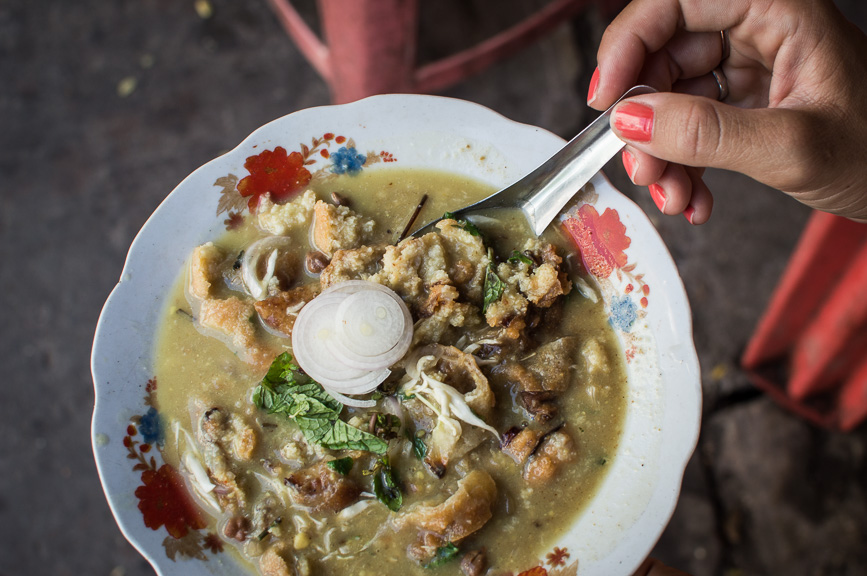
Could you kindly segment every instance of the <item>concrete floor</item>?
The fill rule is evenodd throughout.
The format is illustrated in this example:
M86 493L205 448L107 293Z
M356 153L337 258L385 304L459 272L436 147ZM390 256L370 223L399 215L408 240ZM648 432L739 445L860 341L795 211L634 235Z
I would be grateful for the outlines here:
M146 575L154 572L120 535L102 495L92 458L88 432L93 400L89 364L90 343L101 305L118 278L126 252L137 230L167 193L194 168L235 145L259 125L292 111L329 102L327 89L284 34L263 1L212 0L213 17L200 19L191 0L170 2L165 0L60 2L4 0L0 4L0 248L3 324L0 340L3 380L0 390L0 562L0 575ZM618 187L648 210L677 261L691 299L705 391L705 416L700 446L688 467L679 506L654 554L696 576L734 576L740 574L867 575L867 500L866 429L847 435L821 431L797 419L754 390L737 367L737 360L810 212L792 200L736 174L709 171L707 178L718 199L711 223L694 229L681 218L660 218L645 191L633 188L614 162L607 171ZM523 52L444 94L481 103L513 118L571 137L591 118L583 103L604 19L590 12ZM428 61L469 45L516 21L545 1L447 0L423 3L419 56ZM857 0L840 0L839 4L863 29L867 27L867 7ZM316 20L312 0L298 2L309 20Z

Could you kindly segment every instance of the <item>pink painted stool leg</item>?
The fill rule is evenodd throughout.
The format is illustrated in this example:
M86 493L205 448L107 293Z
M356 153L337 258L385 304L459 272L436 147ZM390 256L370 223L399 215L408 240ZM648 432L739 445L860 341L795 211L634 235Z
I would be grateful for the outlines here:
M792 350L791 368L787 393L797 400L839 386L841 380L851 373L867 355L867 243L864 244L851 259L847 270L821 307L816 316L805 329Z
M857 249L867 238L867 225L856 223L844 218L821 212L814 212L805 229L766 310L757 327L742 357L742 366L748 370L754 370L766 363L781 359L787 355L797 339L817 312L840 278L850 265Z
M330 60L330 86L334 103L345 103L375 94L390 93L408 93L413 91L418 17L418 0L319 0L320 15Z

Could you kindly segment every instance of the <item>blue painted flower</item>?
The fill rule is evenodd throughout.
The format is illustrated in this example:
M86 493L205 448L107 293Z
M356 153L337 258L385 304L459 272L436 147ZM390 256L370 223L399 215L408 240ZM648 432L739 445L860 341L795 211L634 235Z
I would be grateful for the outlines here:
M610 316L609 321L612 326L624 332L629 332L637 318L637 307L631 298L626 294L621 296L615 296L610 305Z
M342 147L330 155L333 163L331 171L336 174L355 174L361 171L362 167L367 161L366 156L361 154L353 147L350 148Z
M164 437L159 414L155 408L151 407L145 414L140 417L139 428L145 442L149 444L163 443Z

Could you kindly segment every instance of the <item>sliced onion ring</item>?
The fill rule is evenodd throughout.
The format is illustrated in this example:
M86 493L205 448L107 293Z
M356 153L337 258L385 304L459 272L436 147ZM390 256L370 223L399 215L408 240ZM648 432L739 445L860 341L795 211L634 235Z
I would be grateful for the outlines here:
M378 402L375 400L368 400L352 398L335 391L326 389L326 392L339 402L345 405L361 408L369 408L375 406Z
M391 373L386 367L381 366L375 370L354 368L346 365L329 350L328 342L334 338L334 316L340 303L346 297L342 294L328 294L315 298L300 310L292 334L293 353L301 369L328 390L346 394L364 394L373 391Z
M386 294L376 291L356 292L342 302L338 309L337 320L343 323L338 326L336 338L329 341L330 349L348 366L361 369L374 369L383 365L389 366L400 360L408 350L412 339L412 319L408 309L401 299L395 294ZM378 330L381 334L364 335L363 327L358 324L369 321L374 332ZM383 319L377 318L376 312L379 307L386 308L387 317ZM381 320L378 326L374 325ZM376 345L377 340L381 345Z
M338 394L364 394L372 391L391 374L388 367L398 361L406 352L412 340L412 318L404 302L394 291L382 285L367 281L349 281L331 287L303 307L299 312L292 333L292 344L296 360L301 368L330 392ZM364 328L359 326L365 322L371 322L372 338L378 339L373 344L365 342Z

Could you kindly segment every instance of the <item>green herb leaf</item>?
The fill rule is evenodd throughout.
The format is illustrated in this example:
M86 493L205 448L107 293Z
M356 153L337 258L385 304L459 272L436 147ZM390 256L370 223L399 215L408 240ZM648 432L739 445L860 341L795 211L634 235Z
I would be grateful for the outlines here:
M396 397L402 402L404 402L411 399L413 399L417 396L414 394L407 394L401 391L400 391L396 393Z
M374 435L386 441L397 437L400 428L402 424L400 418L393 414L383 413L377 413L373 419L373 426L370 432Z
M458 223L458 227L463 229L473 236L481 236L481 231L471 222L469 220L457 218L452 212L444 212L442 219L450 219L454 220Z
M423 461L427 454L428 450L427 446L421 437L416 436L408 430L406 432L406 436L412 447L412 452L419 461Z
M481 236L481 232L473 223L468 220L461 220L462 228L467 231L470 235L475 236Z
M345 457L338 459L332 460L327 462L326 465L333 470L344 476L348 475L352 468L355 461L350 457Z
M484 297L482 313L486 313L488 306L493 303L499 301L503 294L505 288L505 284L494 271L492 264L489 263L487 267L484 282Z
M383 454L387 451L388 443L373 435L351 426L341 420L336 420L331 424L329 429L316 441L327 448L334 450L358 450L369 451L378 454Z
M533 260L526 255L521 252L517 250L513 250L512 255L508 258L508 262L517 263L525 263L529 265L533 265L534 264Z
M392 511L398 511L402 505L402 494L399 487L397 475L389 463L388 456L379 459L374 474L373 482L374 492L378 500L384 504Z
M387 449L387 443L373 435L353 427L338 418L344 406L332 397L317 383L301 372L289 353L284 352L274 360L268 372L260 383L254 390L252 400L257 407L267 410L271 414L282 414L296 422L308 441L318 444L330 449L344 449L365 450L384 455Z
M449 542L446 546L438 547L434 556L428 563L424 564L424 568L433 568L438 567L448 562L456 557L459 552L459 548L453 543Z

